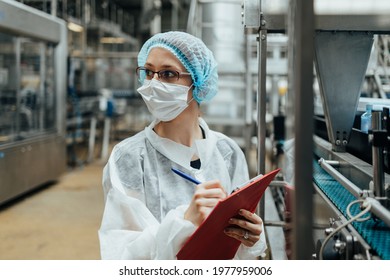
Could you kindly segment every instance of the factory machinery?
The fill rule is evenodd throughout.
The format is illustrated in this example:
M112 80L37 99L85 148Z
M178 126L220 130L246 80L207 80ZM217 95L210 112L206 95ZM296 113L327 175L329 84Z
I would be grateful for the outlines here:
M67 28L64 21L14 1L2 0L0 4L0 205L37 187L56 180L66 169L65 121L66 91Z
M286 119L286 141L282 181L272 183L270 188L281 188L283 207L281 212L282 222L264 219L266 228L282 226L285 237L286 257L294 259L390 259L390 188L389 161L390 139L389 100L361 98L362 88L366 76L375 38L390 33L390 5L385 1L376 1L374 5L364 1L331 1L327 0L305 1L271 1L244 1L242 8L244 26L258 36L258 124L258 137L259 173L265 173L265 131L264 124L266 107L265 82L267 75L266 55L267 51L267 38L275 34L288 34L289 83ZM360 130L360 116L365 109L365 103L373 103L372 128L367 134ZM321 108L314 108L313 83L318 80ZM273 236L268 234L271 245ZM260 211L267 211L262 205Z

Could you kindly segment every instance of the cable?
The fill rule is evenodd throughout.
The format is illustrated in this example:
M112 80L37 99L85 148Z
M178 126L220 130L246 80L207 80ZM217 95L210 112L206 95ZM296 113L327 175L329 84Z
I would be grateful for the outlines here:
M365 221L370 218L370 217L362 219L359 220L359 218L366 214L366 213L370 211L371 207L370 203L364 200L358 200L351 202L347 207L347 213L348 215L351 219L338 227L326 238L321 246L319 253L319 259L323 261L323 251L325 247L325 246L332 237L343 228L355 221ZM365 209L355 216L351 216L350 210L351 206L362 201L362 206L366 208Z
M365 201L366 200L359 199L361 200L356 200L352 202L347 206L346 211L349 218L353 218L355 217L351 214L350 210L353 205L357 203L361 202L364 204L361 206L366 207L368 203L371 209L371 205L370 203ZM361 219L356 219L357 222L360 222L368 220L371 218L371 215L370 215L366 217Z

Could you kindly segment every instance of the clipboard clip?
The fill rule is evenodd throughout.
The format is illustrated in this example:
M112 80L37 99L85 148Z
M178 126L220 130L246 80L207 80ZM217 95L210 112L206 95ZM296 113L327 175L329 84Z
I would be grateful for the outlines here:
M249 182L245 182L245 183L235 188L231 193L232 194L237 191L241 189L243 187L247 185L252 183L262 177L263 177L263 174L260 174L252 178Z

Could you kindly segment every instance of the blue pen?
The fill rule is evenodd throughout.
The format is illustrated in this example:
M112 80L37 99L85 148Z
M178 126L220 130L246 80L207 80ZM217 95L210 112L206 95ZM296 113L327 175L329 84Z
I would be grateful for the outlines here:
M171 168L172 171L183 178L190 181L195 184L201 184L201 182L187 174L186 174L179 170L174 168Z
M173 168L171 168L172 171L183 178L188 180L196 184L201 184L201 182L187 174L177 169ZM238 187L234 189L231 193L231 194L240 189L240 187Z

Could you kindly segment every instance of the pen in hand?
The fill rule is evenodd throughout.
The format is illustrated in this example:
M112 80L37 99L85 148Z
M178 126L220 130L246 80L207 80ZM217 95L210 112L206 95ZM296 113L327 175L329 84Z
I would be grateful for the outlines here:
M183 172L177 169L173 168L171 168L172 171L183 178L190 181L195 184L200 184L202 183L198 180ZM238 187L234 189L231 193L231 194L240 189L240 187Z
M187 174L177 169L173 168L170 169L176 174L187 180L188 180L195 184L201 184L201 182Z

